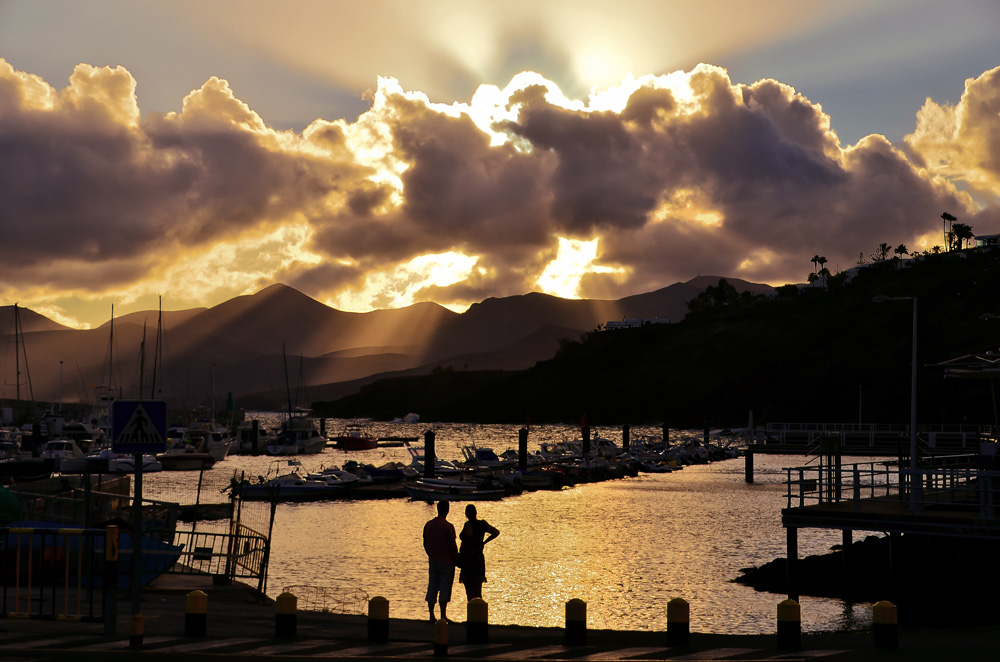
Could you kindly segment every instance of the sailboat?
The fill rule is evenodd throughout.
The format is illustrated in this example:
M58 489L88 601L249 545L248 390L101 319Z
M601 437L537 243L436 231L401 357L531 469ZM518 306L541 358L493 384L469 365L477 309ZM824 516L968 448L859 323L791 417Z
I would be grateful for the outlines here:
M282 424L275 441L267 447L269 454L276 455L301 454L319 454L325 449L326 443L325 437L321 435L309 410L293 409L291 395L287 373L287 357L283 346L283 358L285 365L286 389L288 400L288 417Z

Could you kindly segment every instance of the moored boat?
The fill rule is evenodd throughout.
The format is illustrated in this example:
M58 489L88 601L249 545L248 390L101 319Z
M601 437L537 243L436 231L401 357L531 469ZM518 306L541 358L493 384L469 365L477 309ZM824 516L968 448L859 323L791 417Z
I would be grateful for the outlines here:
M421 478L404 484L405 491L413 500L436 501L464 501L499 500L507 494L505 489L498 487L482 487L473 482L456 479L439 479Z
M378 444L377 438L369 432L365 426L356 423L352 423L345 426L344 430L338 435L331 438L337 448L346 451L353 451L368 450L376 448Z

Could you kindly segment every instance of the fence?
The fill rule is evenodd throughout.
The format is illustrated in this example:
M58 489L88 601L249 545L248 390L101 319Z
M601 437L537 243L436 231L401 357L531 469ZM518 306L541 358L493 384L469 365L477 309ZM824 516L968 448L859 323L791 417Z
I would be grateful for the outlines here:
M104 529L73 529L32 527L0 528L0 578L2 582L3 608L1 616L9 618L56 619L71 621L104 622L106 614L113 613L109 606L118 588L119 565L118 533L115 527Z

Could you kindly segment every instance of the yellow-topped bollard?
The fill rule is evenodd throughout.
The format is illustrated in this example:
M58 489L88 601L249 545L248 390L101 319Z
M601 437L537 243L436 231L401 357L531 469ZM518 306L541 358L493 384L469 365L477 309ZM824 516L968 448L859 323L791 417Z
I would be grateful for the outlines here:
M467 644L489 644L488 627L488 603L481 598L474 598L468 602L467 608L466 637Z
M784 650L801 650L801 612L799 603L791 599L786 599L777 605L777 648Z
M144 633L144 617L140 614L134 614L131 618L131 620L129 647L134 649L139 648L143 645Z
M448 653L448 622L444 617L436 621L434 625L434 642L433 655L436 657L447 657Z
M292 637L296 636L297 630L297 596L289 592L283 592L275 599L275 637Z
M893 650L898 648L898 636L897 607L889 601L879 601L873 607L873 627L874 647L878 649L886 649Z
M689 603L685 600L681 598L672 598L667 605L667 621L668 625L667 634L667 643L671 646L685 646L689 645L690 637L690 612Z
M369 600L368 611L368 642L386 642L389 638L389 602L384 596L375 596Z
M587 617L587 607L586 602L578 598L574 598L567 602L565 611L566 615L565 636L565 644L568 646L581 646L586 645L587 633L586 623Z
M202 637L206 636L207 630L207 594L199 590L195 590L187 594L185 604L185 636L192 637Z

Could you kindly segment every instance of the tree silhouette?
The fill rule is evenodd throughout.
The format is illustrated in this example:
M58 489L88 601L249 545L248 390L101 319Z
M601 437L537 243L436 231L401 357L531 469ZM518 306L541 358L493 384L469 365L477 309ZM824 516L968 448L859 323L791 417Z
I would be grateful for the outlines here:
M946 249L950 249L952 242L952 233L950 230L950 224L957 220L955 216L945 211L941 216L943 223L944 240Z
M974 236L971 226L963 223L955 223L953 226L953 231L958 250L962 250L965 241L971 240Z

